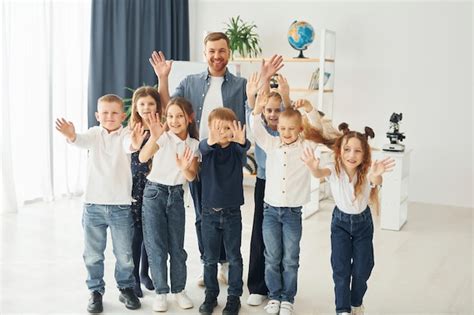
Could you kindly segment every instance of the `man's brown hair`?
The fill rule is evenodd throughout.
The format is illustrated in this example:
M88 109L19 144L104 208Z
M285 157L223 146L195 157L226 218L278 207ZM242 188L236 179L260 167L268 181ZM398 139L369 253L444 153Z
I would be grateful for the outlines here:
M208 41L217 41L223 39L226 41L228 49L229 47L230 49L230 43L229 39L225 33L219 32L212 32L207 35L204 40L204 45L206 45Z

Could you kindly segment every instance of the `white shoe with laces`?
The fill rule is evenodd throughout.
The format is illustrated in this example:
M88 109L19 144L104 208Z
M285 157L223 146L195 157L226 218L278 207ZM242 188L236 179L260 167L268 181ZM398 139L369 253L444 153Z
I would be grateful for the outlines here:
M285 301L281 302L279 315L292 315L293 311L293 304L289 302Z
M228 262L224 263L219 264L218 271L218 280L224 284L228 284L228 280L229 264Z
M352 306L352 310L351 314L354 315L364 315L364 312L365 310L363 305L361 305L357 307Z
M253 306L258 306L262 304L267 298L267 296L266 295L254 294L250 294L247 300L247 304Z
M280 301L276 300L270 300L264 308L264 309L267 313L268 314L278 314L280 310Z
M182 309L189 309L194 307L192 306L194 306L192 301L187 295L185 291L184 290L180 292L175 294L175 297L178 304Z
M201 272L196 281L197 285L201 287L205 287L204 279L204 275L203 272Z
M160 312L165 312L168 310L167 299L167 294L157 294L154 300L153 305L152 307L153 311Z

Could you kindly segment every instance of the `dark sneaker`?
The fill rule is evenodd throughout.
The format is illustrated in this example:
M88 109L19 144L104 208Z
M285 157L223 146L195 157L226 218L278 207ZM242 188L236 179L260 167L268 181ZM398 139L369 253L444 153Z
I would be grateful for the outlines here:
M134 287L134 291L136 296L140 298L144 297L143 296L143 293L141 288L140 283L136 283Z
M211 315L214 309L217 305L217 299L218 298L207 295L206 294L205 300L201 305L199 308L199 313L205 315Z
M140 277L140 281L143 285L144 283L145 288L151 291L155 290L154 289L153 283L151 279L148 275L141 275Z
M241 306L240 299L238 296L234 296L230 295L227 298L227 302L224 309L223 310L223 315L237 315L239 312Z
M97 291L93 291L91 294L88 305L87 310L90 313L99 313L103 312L102 295L102 294Z
M124 303L126 308L129 309L133 310L138 309L142 306L141 305L140 301L135 293L133 288L127 288L123 289L120 289L121 295L120 293L119 300L120 302Z

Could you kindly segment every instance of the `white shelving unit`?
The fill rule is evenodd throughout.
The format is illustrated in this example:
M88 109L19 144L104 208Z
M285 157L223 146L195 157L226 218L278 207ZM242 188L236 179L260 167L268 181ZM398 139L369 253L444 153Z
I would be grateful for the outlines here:
M329 30L323 29L316 33L316 39L314 44L319 44L319 56L316 58L300 58L284 57L283 62L285 65L280 72L288 79L290 87L290 97L293 99L304 98L308 99L329 117L332 117L333 112L334 96L335 62L336 40L336 32ZM247 77L252 73L258 71L262 58L236 58L230 63L236 67L236 75ZM308 88L312 75L318 69L320 69L320 73L318 85L323 88L316 89L316 90ZM324 72L330 73L330 79L324 84ZM263 58L268 60L270 58Z
M336 41L336 33L333 31L325 29L322 29L320 33L320 48L319 67L320 71L319 80L319 87L324 87L324 72L329 72L333 78L327 81L330 83L331 81L329 92L330 90L330 94L325 94L325 89L323 88L323 93L320 91L318 91L318 101L317 103L321 110L330 117L332 118L333 114L334 94L335 63ZM330 96L330 100L326 101L329 98L325 95Z

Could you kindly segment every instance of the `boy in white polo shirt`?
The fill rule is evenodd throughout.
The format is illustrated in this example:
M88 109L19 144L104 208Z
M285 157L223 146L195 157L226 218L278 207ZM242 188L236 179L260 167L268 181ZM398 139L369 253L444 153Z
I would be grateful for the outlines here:
M256 143L266 154L266 185L265 189L262 231L265 248L264 252L265 262L265 282L269 292L269 301L265 309L268 314L291 315L297 290L297 281L299 264L300 244L302 233L302 206L310 200L310 174L301 158L305 148L315 151L318 143L330 145L331 141L323 137L322 132L303 120L303 116L298 109L288 108L280 114L277 129L279 133L278 137L270 135L265 128L260 114L267 102L267 95L262 93L258 96L253 113L250 117L250 124ZM316 112L310 102L298 99L295 103L294 108L303 108L309 121L314 123Z
M99 98L96 117L101 125L93 127L81 134L77 134L73 124L63 118L56 120L56 129L67 138L68 143L89 150L87 169L87 179L82 222L84 233L85 250L83 255L88 275L86 282L91 294L87 310L91 313L99 313L103 311L102 296L105 292L104 271L104 251L106 247L107 235L107 228L110 227L114 252L116 259L115 276L120 293L119 300L129 309L138 309L142 305L133 290L135 279L133 275L132 244L133 223L132 214L130 210L131 198L132 178L130 164L130 132L121 125L125 118L124 108L122 99L116 95L108 94Z

